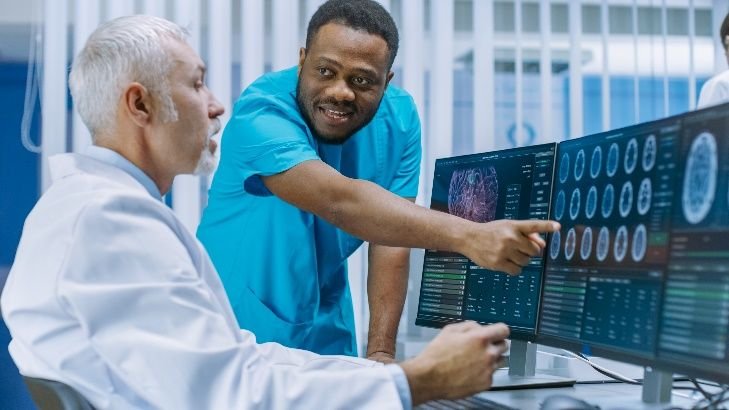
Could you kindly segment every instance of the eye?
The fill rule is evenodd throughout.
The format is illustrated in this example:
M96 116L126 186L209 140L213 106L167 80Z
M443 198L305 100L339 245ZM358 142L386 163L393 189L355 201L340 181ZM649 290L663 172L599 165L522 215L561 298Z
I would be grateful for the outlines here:
M353 83L358 86L365 86L370 84L370 81L367 79L363 77L354 77L352 80Z
M320 67L322 68L318 68L318 71L321 76L328 77L334 74L333 73L333 72L327 68L326 68Z

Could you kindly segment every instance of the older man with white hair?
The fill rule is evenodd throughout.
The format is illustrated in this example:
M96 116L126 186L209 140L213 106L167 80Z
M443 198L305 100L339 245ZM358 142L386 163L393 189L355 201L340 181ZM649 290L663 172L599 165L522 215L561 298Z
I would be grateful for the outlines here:
M322 356L273 343L257 344L253 333L240 329L214 267L200 243L160 200L177 174L211 170L215 144L209 137L219 130L223 108L205 85L205 65L187 43L184 30L174 24L156 17L138 16L115 19L96 29L74 63L69 81L75 105L93 136L93 146L83 154L62 154L50 159L54 182L27 218L15 261L0 301L3 315L13 337L9 349L23 375L63 382L80 392L95 408L231 409L236 408L402 408L431 399L461 397L490 387L493 372L505 348L506 326L464 323L447 327L419 356L399 364L382 365L368 360L341 356Z

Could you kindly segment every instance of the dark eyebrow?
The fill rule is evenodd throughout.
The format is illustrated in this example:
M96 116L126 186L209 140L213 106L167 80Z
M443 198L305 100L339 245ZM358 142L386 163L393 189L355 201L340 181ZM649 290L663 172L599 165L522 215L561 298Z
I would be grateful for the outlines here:
M374 70L364 67L356 67L353 71L359 72L373 79L379 79L378 74ZM327 57L321 56L318 61L322 62L327 63L341 69L342 65L340 63L334 60Z

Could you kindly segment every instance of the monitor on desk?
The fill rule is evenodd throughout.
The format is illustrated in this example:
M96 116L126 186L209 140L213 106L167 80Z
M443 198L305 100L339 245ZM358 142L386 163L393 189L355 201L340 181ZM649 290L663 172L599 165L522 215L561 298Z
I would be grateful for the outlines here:
M431 208L478 222L486 222L498 219L547 219L550 199L556 143L448 158L438 159L435 165ZM535 335L540 297L543 257L533 258L519 276L511 276L478 266L460 254L426 249L416 325L440 328L449 323L470 320L485 324L503 322L510 326L513 339L532 340Z
M664 295L657 342L657 367L677 372L729 383L729 104L689 113L684 116L679 147L679 159L675 173L676 179L670 248Z
M665 271L668 261L670 227L674 202L674 174L679 164L680 120L676 117L562 142L558 145L551 218L561 222L561 230L549 237L537 342L638 364L650 364L655 359Z

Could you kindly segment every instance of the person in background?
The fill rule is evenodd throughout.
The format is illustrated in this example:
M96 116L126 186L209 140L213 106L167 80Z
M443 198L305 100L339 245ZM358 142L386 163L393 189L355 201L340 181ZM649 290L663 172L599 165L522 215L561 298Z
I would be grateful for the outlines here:
M308 24L306 46L300 49L298 67L263 75L242 93L222 136L221 158L197 234L215 264L241 326L253 331L260 339L320 353L357 355L353 310L348 282L347 259L364 241L369 242L367 287L370 318L366 356L386 363L394 359L397 330L407 290L410 247L455 251L490 269L517 274L530 258L540 253L545 243L536 233L558 229L558 224L547 221L500 221L477 223L415 205L421 158L421 130L417 109L410 94L390 84L393 77L392 66L399 46L398 31L390 14L375 0L329 0L316 11Z
M49 158L53 183L27 217L15 259L0 300L1 312L13 338L8 348L22 375L62 382L74 388L97 409L232 409L407 408L431 399L463 397L490 387L493 371L499 365L509 331L505 325L480 326L469 321L445 328L420 355L402 363L387 365L364 359L341 356L324 356L271 343L258 344L254 333L240 329L219 278L203 246L161 200L178 174L211 172L216 144L210 137L218 131L223 108L205 85L205 64L187 43L185 30L170 22L150 15L117 18L97 28L73 63L69 82L75 106L92 135L93 144L84 154L62 154Z
M697 108L702 108L726 102L729 102L729 69L711 78L703 85L701 89ZM727 14L724 19L721 25L719 34L720 40L724 48L725 56L729 65L729 14Z

